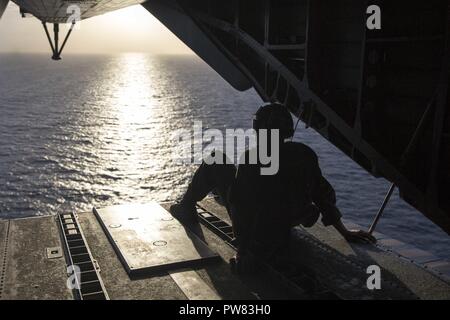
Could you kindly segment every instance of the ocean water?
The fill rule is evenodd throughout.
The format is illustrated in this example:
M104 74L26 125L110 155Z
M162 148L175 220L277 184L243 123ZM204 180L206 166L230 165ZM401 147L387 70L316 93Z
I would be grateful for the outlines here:
M0 56L0 218L13 218L53 214L66 211L89 211L94 206L100 207L131 202L170 201L180 197L197 166L177 164L173 156L174 146L173 131L180 129L191 129L195 121L202 121L204 128L249 128L253 114L262 102L254 91L238 92L233 89L201 60L192 56L153 56L142 54L127 54L111 56L93 55L66 55L63 61L57 63L50 60L48 55L4 55ZM306 143L318 153L323 172L336 189L339 207L346 219L367 227L376 213L389 187L388 181L373 178L346 156L311 129L306 129L300 124L294 139ZM388 205L377 230L445 258L450 258L450 237L415 210L406 204L395 195Z

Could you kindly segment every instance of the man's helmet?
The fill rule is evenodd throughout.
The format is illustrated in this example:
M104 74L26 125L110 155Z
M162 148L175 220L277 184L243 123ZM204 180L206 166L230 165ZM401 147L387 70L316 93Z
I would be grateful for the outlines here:
M273 103L260 107L254 116L253 123L253 129L257 130L262 129L279 129L281 138L286 139L292 137L294 133L294 125L292 117L286 107L278 103Z

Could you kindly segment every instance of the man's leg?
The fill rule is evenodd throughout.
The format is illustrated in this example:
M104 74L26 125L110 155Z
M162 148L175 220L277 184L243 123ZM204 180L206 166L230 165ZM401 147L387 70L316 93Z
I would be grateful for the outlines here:
M202 163L195 173L189 186L180 203L173 205L170 210L173 215L181 220L188 220L187 223L196 218L197 213L195 207L196 203L204 198L214 189L216 189L224 202L228 211L229 207L227 197L228 191L235 177L236 171L236 167L232 164L226 162L226 155L219 151L215 153L223 156L223 164L210 164Z

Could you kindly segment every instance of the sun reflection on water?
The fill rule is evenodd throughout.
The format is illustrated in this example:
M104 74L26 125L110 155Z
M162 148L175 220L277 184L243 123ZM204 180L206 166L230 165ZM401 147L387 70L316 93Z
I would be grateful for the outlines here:
M114 186L116 192L132 193L130 189L138 191L140 186L157 164L156 157L151 156L158 144L157 137L160 130L161 118L154 101L155 88L151 79L158 70L152 66L152 59L143 54L125 54L118 57L113 66L114 73L108 80L109 98L106 102L106 117L111 119L102 129L105 136L103 150L105 157L104 169L117 177Z
M148 71L150 66L148 56L136 53L121 55L118 61L120 68L117 80L112 84L112 89L115 93L114 97L111 102L111 106L114 107L117 116L121 124L126 125L142 125L151 119L153 110L152 92L153 92L152 80Z

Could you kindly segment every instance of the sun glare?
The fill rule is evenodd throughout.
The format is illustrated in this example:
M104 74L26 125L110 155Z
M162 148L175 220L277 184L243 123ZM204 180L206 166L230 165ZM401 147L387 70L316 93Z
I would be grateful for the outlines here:
M154 30L158 30L162 25L159 21L140 5L136 5L129 7L108 13L93 19L97 19L103 23L111 25L115 25L115 29L119 28L121 29L125 28L131 30L136 33L140 33L144 31Z

